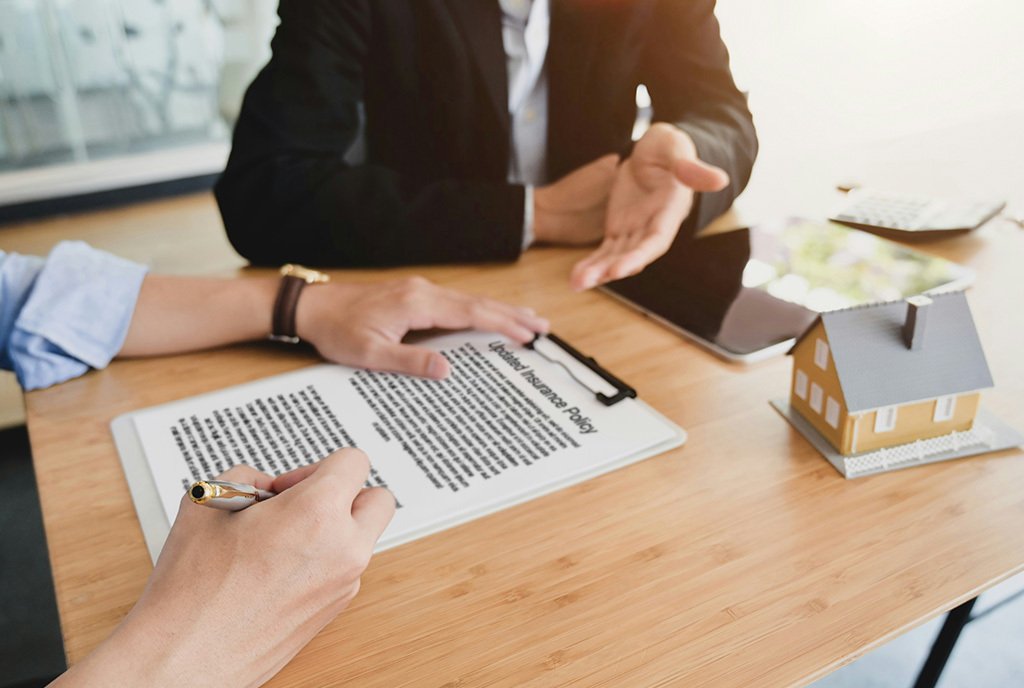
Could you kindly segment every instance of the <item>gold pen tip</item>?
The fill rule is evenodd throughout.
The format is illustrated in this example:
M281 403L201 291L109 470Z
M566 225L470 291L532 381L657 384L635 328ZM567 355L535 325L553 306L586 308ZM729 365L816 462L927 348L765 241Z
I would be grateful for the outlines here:
M208 500L213 494L213 490L211 486L203 480L192 484L189 490L189 496L194 503L201 504Z

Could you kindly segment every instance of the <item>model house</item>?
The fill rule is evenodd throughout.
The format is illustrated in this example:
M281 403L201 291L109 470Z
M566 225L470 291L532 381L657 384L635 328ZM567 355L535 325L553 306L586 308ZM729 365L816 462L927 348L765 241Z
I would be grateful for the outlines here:
M864 306L822 314L795 343L790 353L794 361L790 405L842 454L849 455L970 430L978 410L980 392L994 385L965 295L958 292L942 295L913 297L903 301Z

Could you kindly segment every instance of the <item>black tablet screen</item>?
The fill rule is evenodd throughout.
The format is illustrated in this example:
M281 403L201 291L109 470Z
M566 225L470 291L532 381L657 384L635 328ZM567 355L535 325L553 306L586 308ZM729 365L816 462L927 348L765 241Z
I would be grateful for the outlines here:
M684 330L737 355L747 355L798 336L822 312L868 303L896 300L955 283L968 283L971 273L960 266L860 231L827 222L790 220L775 226L737 231L691 239L678 239L668 253L639 275L610 284L608 290Z

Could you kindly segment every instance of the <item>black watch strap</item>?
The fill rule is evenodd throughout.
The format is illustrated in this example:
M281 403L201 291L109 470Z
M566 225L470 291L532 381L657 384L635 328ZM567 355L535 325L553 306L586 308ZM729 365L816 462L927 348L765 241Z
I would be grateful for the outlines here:
M302 291L308 285L306 280L293 275L284 275L281 280L275 301L272 318L272 331L270 340L292 343L298 343L300 339L297 334L296 321L296 316L298 301Z

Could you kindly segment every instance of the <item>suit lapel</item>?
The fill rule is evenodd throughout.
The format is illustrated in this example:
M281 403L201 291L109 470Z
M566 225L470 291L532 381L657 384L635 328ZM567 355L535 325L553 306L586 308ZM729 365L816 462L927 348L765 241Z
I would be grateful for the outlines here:
M509 130L508 97L508 81L505 54L502 35L502 15L498 0L447 0L448 6L480 71L488 99L494 108L505 131Z

